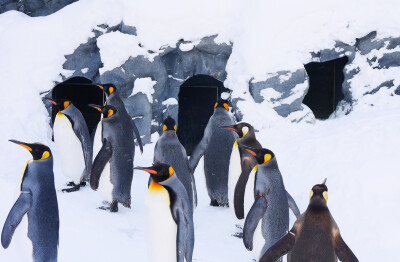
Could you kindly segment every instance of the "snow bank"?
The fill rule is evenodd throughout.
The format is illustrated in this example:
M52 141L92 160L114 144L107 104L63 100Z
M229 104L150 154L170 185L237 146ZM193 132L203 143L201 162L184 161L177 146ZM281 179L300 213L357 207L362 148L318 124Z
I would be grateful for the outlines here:
M152 103L153 103L153 99L152 94L154 94L154 90L153 86L158 82L152 80L149 76L148 78L140 78L136 79L134 83L134 87L132 92L130 96L133 96L138 93L142 93L146 95L149 102Z

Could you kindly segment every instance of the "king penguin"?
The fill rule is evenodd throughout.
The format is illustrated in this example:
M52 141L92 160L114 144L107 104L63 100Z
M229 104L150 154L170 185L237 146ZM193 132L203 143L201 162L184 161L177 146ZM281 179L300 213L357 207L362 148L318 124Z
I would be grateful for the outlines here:
M141 153L143 153L143 146L141 138L138 130L133 120L130 115L129 115L123 102L119 94L118 90L114 84L106 84L102 85L96 85L100 88L106 93L107 97L106 101L106 105L110 105L115 107L118 110L120 117L124 120L122 121L123 125L127 125L128 126L123 128L128 128L133 134L134 138L136 138L137 142L138 142ZM132 148L134 152L133 155L135 152L135 147L133 144Z
M310 193L310 200L307 209L297 220L294 224L291 230L272 246L267 251L259 262L274 262L289 252L288 257L288 262L317 262L321 261L328 262L336 262L337 260L349 262L358 262L357 258L342 238L339 228L331 214L327 206L328 196L328 187L325 185L326 179L322 184L318 184L313 187Z
M214 108L214 113L210 118L205 129L203 137L192 153L192 155L189 161L189 166L193 173L202 156L204 155L204 169L208 193L211 200L210 205L213 206L228 206L228 180L229 158L237 135L220 127L224 126L233 125L234 121L233 117L229 114L229 101L227 100L219 99Z
M177 176L184 186L187 191L189 198L189 200L192 205L193 210L197 203L197 198L195 180L192 172L190 171L189 166L188 158L185 149L178 139L176 132L177 128L175 120L169 116L163 121L163 133L157 142L154 151L154 163L165 163L172 166L175 171Z
M257 149L263 148L257 140L253 126L247 123L243 122L235 125L223 127L226 129L235 132L238 136L238 138L233 145L229 166L228 193L229 204L237 219L241 220L245 218L244 213L244 195L249 175L252 170L257 163L253 156L248 152L239 148L239 145L242 145Z
M20 187L20 195L8 215L2 230L1 239L2 246L6 249L10 244L16 229L22 223L16 233L17 243L24 244L18 250L24 261L47 262L56 262L57 260L59 237L59 215L57 198L54 184L53 161L51 150L45 145L38 143L26 143L14 140L9 140L28 150L32 155L33 159L28 161L23 168Z
M46 99L59 109L59 111L56 116L53 128L55 145L57 150L58 158L61 162L62 171L64 175L72 179L72 183L67 184L74 187L61 190L64 192L73 192L79 190L80 186L84 186L89 178L92 165L92 159L93 149L92 140L89 133L87 125L82 114L70 101L63 99Z
M256 159L257 163L250 175L246 188L245 207L245 211L248 212L245 221L243 233L243 239L245 247L253 252L255 258L258 260L266 251L270 247L286 233L289 227L289 206L297 218L301 214L296 204L290 194L286 191L281 174L279 170L276 158L273 152L267 149L254 149L240 145L240 147L250 153Z
M145 202L147 222L147 238L149 251L150 261L155 262L163 261L168 262L191 262L194 245L194 236L193 213L187 192L183 185L177 177L172 166L161 163L157 163L150 167L136 167L135 169L143 170L149 173L152 179Z
M118 202L129 208L130 208L131 200L131 187L133 175L133 163L134 151L132 150L134 137L132 131L124 125L124 121L119 114L119 111L113 106L107 105L103 107L101 106L92 105L90 106L103 113L102 128L102 147L94 160L90 178L90 185L93 190L99 189L100 194L106 202L110 203L110 207L101 207L101 209L110 210L110 212L118 212Z

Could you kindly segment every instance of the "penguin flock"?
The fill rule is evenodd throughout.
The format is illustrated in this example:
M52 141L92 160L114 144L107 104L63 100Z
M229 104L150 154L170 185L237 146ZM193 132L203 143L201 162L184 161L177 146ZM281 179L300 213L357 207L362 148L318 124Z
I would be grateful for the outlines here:
M204 157L204 173L211 206L229 208L240 231L236 236L243 239L243 247L250 251L257 262L282 261L282 257L287 254L287 262L332 262L336 261L357 262L357 258L341 237L339 229L327 206L328 189L325 181L311 188L309 204L305 212L301 213L294 199L286 190L275 154L257 141L254 127L248 123L237 123L229 111L230 101L220 98L214 106L214 111L205 129L203 137L189 158L176 133L177 125L172 117L165 118L162 125L163 132L155 145L153 163L150 167L139 167L134 165L135 149L135 139L143 154L143 146L137 127L127 111L114 84L97 85L108 96L104 105L87 105L101 114L101 119L91 136L82 114L70 101L63 99L46 99L58 110L53 127L56 158L60 163L62 173L72 180L62 192L69 193L77 191L88 183L93 191L98 191L105 203L100 209L118 213L118 203L130 209L132 181L134 170L142 171L149 174L148 192L145 201L146 231L149 260L153 262L191 262L195 245L195 228L193 217L197 204L197 193L194 173L201 158ZM24 251L28 261L57 261L60 223L57 196L54 183L53 154L48 146L38 143L28 143L15 140L9 140L28 150L33 158L26 163L22 170L19 196L7 217L1 235L1 245L6 249L10 244L17 226L24 227L19 237L31 248ZM289 209L297 219L289 231Z

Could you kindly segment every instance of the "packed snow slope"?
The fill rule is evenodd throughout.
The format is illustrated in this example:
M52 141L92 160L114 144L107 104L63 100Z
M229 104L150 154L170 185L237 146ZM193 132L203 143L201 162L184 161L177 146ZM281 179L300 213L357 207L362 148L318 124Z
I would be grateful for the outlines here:
M398 186L399 182L398 151L400 144L398 133L400 129L400 106L383 109L368 109L339 118L318 122L314 125L294 125L262 130L257 134L259 141L266 147L274 151L287 189L294 197L303 213L308 203L308 195L312 186L328 177L329 198L328 205L341 230L342 236L361 261L392 261L395 256L393 252L399 244L397 223L400 219L400 214L397 207L400 200ZM60 236L59 261L146 261L147 255L144 226L145 222L143 211L148 179L147 173L135 171L132 189L132 209L120 208L120 212L115 214L96 209L102 201L98 193L87 187L78 192L69 194L59 192L68 180L60 173L59 165L56 161L55 171L56 183L60 212ZM232 236L237 230L229 209L210 207L205 185L203 169L201 162L195 174L199 196L199 203L194 215L195 231L194 261L253 261L250 253L245 249L241 239ZM27 150L14 144L10 143L2 150L1 159L14 159L1 167L0 180L1 203L0 208L0 222L3 223L18 194L19 170L30 156ZM143 156L138 155L135 160L135 166L146 166L152 163L154 143L146 145ZM0 261L14 261L19 257L16 243L13 242L8 250L0 250ZM30 130L26 129L24 134L15 137L22 140L28 140ZM52 143L50 143L57 161L57 154ZM291 226L294 220L291 214Z
M342 232L342 236L361 261L394 261L393 251L398 247L400 213L398 207L400 196L397 186L399 181L399 164L400 97L383 90L373 95L366 95L362 103L354 103L352 113L312 125L300 124L288 124L269 109L254 103L248 91L248 83L252 76L261 81L268 73L299 68L311 58L310 52L333 46L335 40L352 43L359 37L377 29L380 37L398 35L400 22L397 0L377 1L323 1L311 0L306 2L294 1L210 1L175 1L81 0L49 16L32 18L14 11L0 14L0 124L0 225L4 222L19 192L18 185L20 169L31 156L26 150L6 141L12 138L28 142L42 142L52 147L55 159L55 172L60 211L60 261L102 261L121 260L146 261L146 255L143 208L148 176L143 173L135 172L132 190L132 209L120 208L119 214L112 214L96 209L102 203L98 194L87 187L78 193L64 194L60 192L67 181L60 172L57 154L51 141L50 120L39 93L50 90L63 72L64 55L70 54L81 44L93 35L92 30L101 24L116 25L122 21L137 28L137 41L145 48L157 52L162 45L175 45L180 38L194 42L205 36L218 34L217 42L234 42L232 54L227 65L228 77L224 84L233 91L233 97L243 97L244 119L254 125L259 131L257 135L264 146L275 152L287 189L297 201L302 212L307 206L309 189L328 176L329 200L328 204ZM251 261L251 256L245 249L240 239L230 236L237 231L228 209L210 207L205 187L203 171L200 166L196 171L199 195L199 205L195 213L195 242L194 258L198 261ZM8 250L0 249L0 261L14 261L22 250L17 250L14 241ZM152 161L154 143L146 146L144 155L135 158L135 165L149 165ZM363 80L353 83L352 88L360 90L376 77L366 74ZM143 50L128 50L127 55L139 55ZM396 79L398 71L389 72Z

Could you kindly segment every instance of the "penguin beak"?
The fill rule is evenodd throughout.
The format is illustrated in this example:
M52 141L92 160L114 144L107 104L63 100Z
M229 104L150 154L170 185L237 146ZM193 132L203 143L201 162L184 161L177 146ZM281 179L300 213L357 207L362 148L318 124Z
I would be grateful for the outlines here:
M250 153L254 156L256 156L256 153L255 153L253 148L242 145L239 144L239 146L238 144L239 148L244 149Z
M102 112L102 106L101 106L94 104L88 104L88 106L93 108L99 111L100 112Z
M253 151L249 149L244 149L254 156L256 156L256 153Z
M54 100L47 98L45 99L54 105L58 105L57 104Z
M97 85L100 89L104 90L104 87L101 85Z
M327 179L326 177L322 183L324 186L326 183Z
M22 142L16 140L10 139L9 141L19 145L23 147L29 151L32 152L32 148L31 148L30 144Z
M136 167L133 169L141 170L147 172L151 174L155 174L159 173L151 168L153 167Z
M221 128L235 132L236 132L236 129L232 126L225 126L221 127Z

